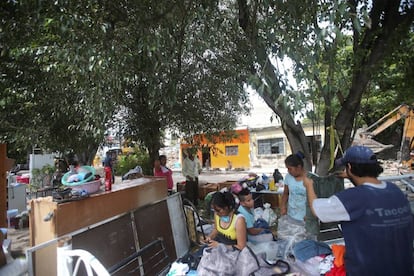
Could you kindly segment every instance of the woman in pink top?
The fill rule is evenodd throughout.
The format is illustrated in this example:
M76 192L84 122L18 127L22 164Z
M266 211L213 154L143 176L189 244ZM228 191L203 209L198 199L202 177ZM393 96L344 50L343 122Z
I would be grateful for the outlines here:
M166 165L167 159L165 155L160 155L158 161L157 159L154 163L154 176L166 177L167 183L167 187L169 194L171 194L173 187L173 180L172 175L173 173L171 169L169 169Z

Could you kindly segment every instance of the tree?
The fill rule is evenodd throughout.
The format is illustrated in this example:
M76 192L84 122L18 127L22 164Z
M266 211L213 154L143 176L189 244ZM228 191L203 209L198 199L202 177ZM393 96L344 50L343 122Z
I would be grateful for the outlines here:
M255 76L249 83L259 91L267 104L281 119L282 127L294 152L300 150L306 154L306 166L310 169L311 162L307 141L300 122L295 122L294 112L303 110L303 100L312 97L324 102L325 143L322 148L317 169L318 174L326 174L331 165L333 144L331 139L335 132L328 130L334 128L339 137L342 148L347 148L351 143L357 114L360 110L362 96L366 92L369 82L389 55L399 47L400 42L406 39L413 21L414 5L406 1L373 1L371 6L367 1L294 1L268 2L239 0L238 5L240 26L250 41L260 69L254 72ZM295 74L302 86L295 90L290 89L283 77L283 73L275 66L273 60L277 57L283 58L288 57L294 62ZM346 47L350 47L352 54L345 60L338 58Z
M112 116L115 105L105 99L112 95L112 78L108 78L107 71L109 60L101 50L103 47L100 41L104 41L104 26L98 22L96 6L90 5L81 6L77 3L51 2L33 3L29 1L24 3L8 1L1 4L5 16L2 22L3 36L9 43L3 44L1 65L4 73L2 82L4 97L3 114L9 114L1 118L12 116L12 120L4 124L2 141L15 142L16 146L26 148L34 146L55 151L76 153L81 163L90 164L104 133L106 120Z
M117 45L121 45L117 52L122 53L129 52L118 57L121 62L119 69L122 76L121 85L125 92L123 104L124 115L125 135L133 140L141 142L149 151L151 162L158 157L158 152L162 145L163 132L167 129L178 135L191 136L195 134L219 131L225 129L233 129L237 120L237 115L246 109L246 97L242 81L248 72L237 67L246 62L240 59L238 52L242 43L235 43L234 36L228 35L230 25L227 22L229 15L225 14L214 5L208 5L201 2L192 2L178 1L173 4L159 5L155 8L144 2L131 10L152 10L143 24L140 13L131 12L128 18L123 17L114 23L114 31ZM136 30L125 35L125 30ZM153 18L160 18L156 22Z
M227 61L238 57L235 53L239 45L225 35L225 29L229 25L219 15L227 16L213 2L199 1L164 1L155 3L151 1L96 2L90 1L28 2L2 2L5 17L1 24L6 38L10 43L4 49L2 57L7 61L0 66L10 72L1 80L4 91L3 114L10 112L10 107L21 102L12 124L5 124L3 140L10 141L14 137L17 145L28 147L34 145L52 150L75 152L82 163L90 163L107 127L122 124L125 135L141 142L149 151L153 160L158 155L163 131L168 128L176 132L190 134L232 128L237 120L236 114L245 110L246 97L241 80L246 73ZM127 115L121 124L113 120L117 111ZM208 35L208 43L202 40ZM215 37L216 31L221 37ZM17 130L19 135L13 136Z

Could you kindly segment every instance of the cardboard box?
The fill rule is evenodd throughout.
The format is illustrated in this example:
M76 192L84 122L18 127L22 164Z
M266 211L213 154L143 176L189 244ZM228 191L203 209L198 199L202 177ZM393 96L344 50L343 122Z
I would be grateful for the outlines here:
M215 183L207 183L207 184L200 186L199 187L199 199L204 200L205 197L208 193L218 191L218 189L219 185Z

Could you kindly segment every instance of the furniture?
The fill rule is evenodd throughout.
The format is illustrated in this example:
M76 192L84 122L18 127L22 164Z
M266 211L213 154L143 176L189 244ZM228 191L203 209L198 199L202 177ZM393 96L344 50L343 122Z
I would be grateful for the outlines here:
M233 184L237 183L239 182L235 181L228 180L224 182L217 183L218 185L218 190L220 190L224 188L230 189Z
M185 216L190 243L193 246L200 246L201 244L199 238L199 233L198 228L200 228L203 240L206 238L206 235L203 228L203 224L205 223L200 216L195 205L189 200L184 198L183 201L184 212Z
M27 185L26 184L14 183L9 183L8 188L7 186L8 194L8 208L9 210L14 209L18 209L19 214L20 213L27 210L26 203L27 205L26 193L26 189Z
M80 249L65 249L60 252L64 263L68 263L75 262L74 268L69 267L60 274L76 276L82 269L86 270L87 275L91 276L95 275L104 276L114 275L121 271L132 263L137 263L137 265L130 270L127 274L140 275L146 275L151 274L151 272L159 270L159 265L166 265L162 270L163 272L167 271L170 265L166 249L162 239L157 239L136 252L125 258L115 265L109 268L105 268L101 262L96 257L86 250ZM141 258L148 250L155 250L155 254L152 254L151 258L150 258L144 262L140 262L139 258ZM149 268L144 271L144 267L149 267Z
M11 210L7 210L7 216L8 228L11 228L11 219L17 216L19 212L18 213L18 209L9 209Z
M218 191L218 189L219 185L215 183L207 183L207 184L200 186L199 187L199 199L203 201L208 193Z
M168 255L172 260L176 258L176 253L173 232L174 223L171 222L168 204L165 200L167 193L165 178L149 177L124 181L120 184L113 185L111 191L101 191L85 199L57 204L51 197L35 199L30 201L30 238L31 246L36 246L61 237L70 236L72 248L87 250L101 261L105 267L111 267L122 259L135 253L142 247L159 237L163 238L167 248ZM33 275L57 275L56 258L57 243L55 242L51 245L33 252Z
M264 203L269 203L271 204L271 208L276 208L280 206L281 197L283 193L284 189L282 188L277 189L279 190L273 191L269 190L265 190L257 191L253 189L251 191L253 198L255 202L255 208L260 207L262 207Z

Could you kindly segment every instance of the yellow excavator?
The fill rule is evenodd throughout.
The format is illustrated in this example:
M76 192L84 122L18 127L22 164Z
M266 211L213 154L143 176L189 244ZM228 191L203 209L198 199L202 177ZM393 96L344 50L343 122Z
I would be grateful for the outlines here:
M394 109L374 123L366 128L358 129L353 144L360 145L364 145L371 148L375 152L379 152L387 148L393 147L393 145L384 145L372 139L377 135L399 120L404 120L404 124L398 160L399 159L404 167L414 170L414 102L412 105L402 104Z

